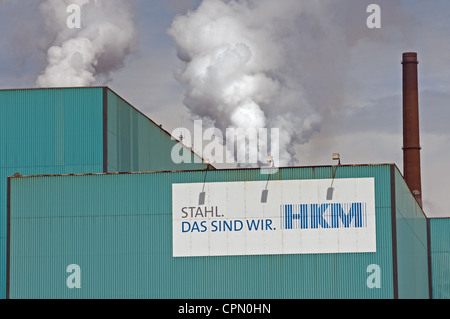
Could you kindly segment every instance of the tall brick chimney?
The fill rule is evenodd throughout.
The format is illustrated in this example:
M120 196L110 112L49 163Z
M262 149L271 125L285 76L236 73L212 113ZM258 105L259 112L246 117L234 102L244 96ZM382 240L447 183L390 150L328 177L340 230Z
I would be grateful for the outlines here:
M405 180L407 184L420 206L422 207L421 169L420 160L420 154L419 117L418 88L418 64L417 53L411 52L403 53L402 66L403 64L403 154L404 168L403 172Z

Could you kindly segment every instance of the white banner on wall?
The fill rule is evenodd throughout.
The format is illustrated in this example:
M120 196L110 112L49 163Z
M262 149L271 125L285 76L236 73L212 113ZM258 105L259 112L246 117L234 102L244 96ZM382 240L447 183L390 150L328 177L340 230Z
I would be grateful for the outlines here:
M172 184L173 222L173 257L290 254L376 252L374 178L356 178L354 179L339 179L232 182Z

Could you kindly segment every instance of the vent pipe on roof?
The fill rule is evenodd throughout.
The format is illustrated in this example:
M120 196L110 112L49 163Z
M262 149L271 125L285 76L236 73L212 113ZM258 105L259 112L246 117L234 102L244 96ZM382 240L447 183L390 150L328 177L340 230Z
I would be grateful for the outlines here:
M421 170L420 161L420 150L421 150L419 138L419 120L418 85L418 64L417 53L411 52L403 53L402 66L403 64L403 154L404 168L403 172L405 180L407 184L420 206L422 207Z

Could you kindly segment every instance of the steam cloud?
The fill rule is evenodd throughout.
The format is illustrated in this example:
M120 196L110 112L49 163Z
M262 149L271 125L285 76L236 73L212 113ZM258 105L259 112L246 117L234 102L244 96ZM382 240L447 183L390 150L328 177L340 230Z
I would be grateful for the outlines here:
M294 148L296 144L306 143L313 134L319 131L323 118L344 102L345 73L348 63L348 48L344 31L334 26L332 17L336 15L337 3L332 1L264 0L233 0L224 2L219 0L204 0L196 10L175 18L168 32L177 45L178 58L184 62L184 67L176 72L177 79L186 89L184 103L194 117L208 120L223 132L227 127L244 128L280 128L279 148L280 152L279 166L292 165L298 162Z
M44 73L39 76L36 82L39 87L72 86L88 86L94 84L98 75L107 77L111 72L123 66L126 57L133 49L137 34L131 9L127 1L112 0L104 1L98 0L94 1L84 0L45 0L39 8L44 19L47 30L50 36L54 38L52 46L48 49L47 56L48 63ZM66 13L67 6L71 4L82 5L81 20L81 29L68 29L66 22L70 13Z

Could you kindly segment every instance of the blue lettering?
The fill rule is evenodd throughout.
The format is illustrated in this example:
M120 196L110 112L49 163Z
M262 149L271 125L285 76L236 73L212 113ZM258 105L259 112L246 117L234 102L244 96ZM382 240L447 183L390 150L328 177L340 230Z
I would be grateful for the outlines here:
M200 232L197 222L194 222L192 226L192 232L195 230L199 232Z
M321 228L329 228L329 226L325 219L323 217L324 212L325 212L330 204L312 204L311 207L311 216L312 220L311 223L311 228L317 228L321 225Z
M182 222L182 230L183 234L185 232L189 232L190 228L190 223L188 222ZM187 226L187 229L185 229L185 226Z
M184 221L182 223L182 231L183 233L191 231L190 232L198 231L196 232L205 232L207 229L206 225L206 221L202 221L200 224L200 225L202 229L200 230L199 224L196 222L195 221L192 225L188 222Z
M306 229L308 228L307 213L307 205L305 204L301 204L300 207L300 213L301 225L301 229Z
M352 220L354 220L354 227L358 228L362 227L362 203L353 203L351 204L333 204L332 215L332 227L336 228L339 227L339 219L344 227L347 228L351 226ZM344 210L348 212L346 214Z
M284 228L286 229L290 229L299 228L298 224L300 221L300 229L304 229L308 228L307 213L307 204L302 204L300 205L285 205ZM294 223L294 219L295 221L295 226Z
M230 231L234 230L233 229L232 225L232 221L231 221L228 223L227 221L223 221L224 229L225 232L225 227Z
M281 225L283 229L306 229L310 228L314 229L323 228L337 228L341 227L346 228L352 227L359 228L367 226L366 222L367 216L365 203L327 203L323 204L313 204L281 205ZM257 231L259 224L252 223L254 224L249 225L249 229L255 228ZM266 224L266 229L272 228ZM264 228L263 223L260 228Z
M249 222L247 219L246 223L247 221L247 226L249 230L258 230L258 229L260 225L260 220L257 221L257 223L255 223L255 220L251 220L249 224Z
M285 227L286 229L290 229L294 228L292 226L293 223L292 222L293 217L292 214L292 206L294 205L285 205Z
M211 232L215 232L220 231L218 232L225 231L241 231L243 227L243 222L240 220L232 220L228 221L222 220L218 220L220 221L212 221L211 224Z

